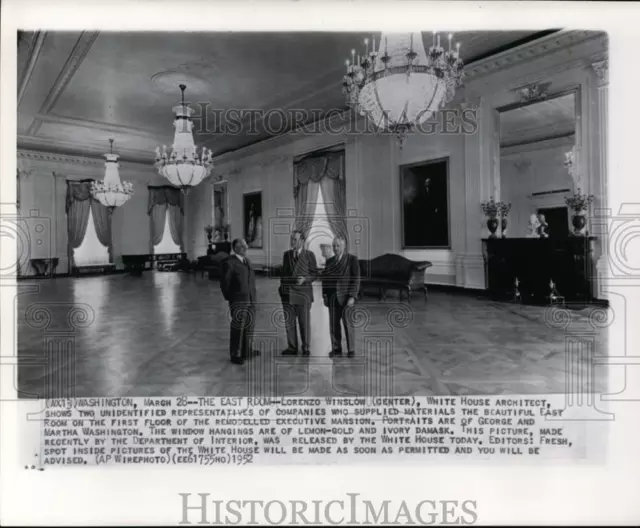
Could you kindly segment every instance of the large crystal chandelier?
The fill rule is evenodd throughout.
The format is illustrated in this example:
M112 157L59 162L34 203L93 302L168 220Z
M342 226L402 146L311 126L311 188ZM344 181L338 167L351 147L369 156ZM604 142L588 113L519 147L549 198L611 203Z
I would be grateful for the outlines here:
M346 61L347 72L343 79L343 90L348 105L362 115L366 115L379 129L394 132L400 136L427 120L431 115L453 99L456 89L461 85L463 74L463 62L460 58L460 42L452 49L452 33L448 37L448 51L440 43L440 35L433 33L433 42L426 53L421 33L382 34L378 49L374 37L370 49L369 40L365 39L365 55L356 54L356 50L351 50L351 59Z
M176 116L174 122L175 133L173 146L170 153L167 152L167 146L163 146L162 153L159 147L156 148L156 164L159 174L167 178L171 184L182 189L185 194L190 188L198 185L204 178L208 176L213 166L212 153L203 146L198 154L194 141L192 132L193 122L191 118L193 111L184 100L185 84L179 85L182 95L182 103L172 109Z
M130 182L121 182L119 175L119 166L118 162L119 156L113 153L113 144L114 140L110 138L110 152L104 155L106 159L105 166L105 176L103 181L94 181L91 185L91 193L93 197L105 206L113 209L122 205L129 200L133 193L133 184Z

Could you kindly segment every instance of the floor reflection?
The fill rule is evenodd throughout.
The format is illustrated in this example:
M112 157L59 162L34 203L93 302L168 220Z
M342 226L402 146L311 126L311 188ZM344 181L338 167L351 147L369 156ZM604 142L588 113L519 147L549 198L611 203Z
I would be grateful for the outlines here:
M411 306L392 297L382 303L374 297L363 297L357 305L367 321L356 329L356 358L329 359L330 345L328 311L323 305L319 283L314 286L315 301L312 308L311 357L286 358L279 355L286 345L285 330L274 325L273 311L280 303L277 291L279 281L259 277L256 329L265 353L241 367L229 363L229 332L228 307L221 294L219 282L184 273L145 272L141 278L126 275L38 280L39 291L18 296L19 387L33 397L44 394L47 387L58 386L59 395L91 396L232 395L294 395L311 396L362 395L533 394L562 393L573 375L583 376L592 365L573 364L567 354L565 329L549 326L544 308L491 302L471 294L452 294L432 290L428 304L415 298ZM571 312L574 327L590 329L596 355L607 355L605 327L593 332L588 311ZM69 326L69 312L79 305L90 306L95 321ZM605 391L606 367L596 366L589 390ZM44 305L53 316L50 324L38 315Z

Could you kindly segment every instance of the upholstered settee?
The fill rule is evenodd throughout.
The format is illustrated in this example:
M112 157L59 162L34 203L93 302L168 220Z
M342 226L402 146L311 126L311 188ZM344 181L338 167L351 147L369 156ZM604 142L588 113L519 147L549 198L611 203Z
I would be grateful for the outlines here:
M388 253L370 260L359 260L361 276L360 294L364 295L369 290L376 290L383 301L389 290L398 290L401 299L406 292L408 301L411 302L412 292L421 291L424 295L426 303L428 294L427 287L424 280L425 270L431 266L431 262L425 261L412 261L400 255Z
M196 272L201 271L201 277L204 277L204 273L207 272L210 279L219 278L222 270L222 264L229 256L229 254L224 252L220 252L210 255L197 257Z

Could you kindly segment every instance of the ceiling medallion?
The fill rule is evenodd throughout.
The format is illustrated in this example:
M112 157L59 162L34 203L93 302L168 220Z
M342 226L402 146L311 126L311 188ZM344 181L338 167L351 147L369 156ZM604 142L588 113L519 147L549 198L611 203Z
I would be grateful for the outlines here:
M212 91L212 87L209 82L197 74L190 71L192 69L186 65L173 70L165 71L157 73L151 77L152 86L156 92L163 94L171 94L175 93L175 87L182 84L190 86L190 93L209 97Z
M346 61L347 72L342 81L343 91L348 105L362 115L366 115L379 129L397 134L400 139L417 125L426 121L430 116L452 100L458 87L462 84L464 62L460 58L460 42L452 49L452 34L449 34L447 51L440 43L440 35L434 32L432 45L425 51L421 32L402 34L382 34L377 50L375 36L370 49L369 40L365 39L365 55L357 55L355 50L351 50L351 59Z
M212 152L204 147L198 152L194 142L192 129L193 125L192 117L193 111L184 100L185 85L181 83L180 88L182 95L181 103L173 108L176 115L174 122L175 131L173 144L170 153L164 145L161 153L160 147L156 147L156 161L155 165L160 175L165 177L173 185L180 188L186 194L190 188L198 185L202 180L208 176L213 166Z

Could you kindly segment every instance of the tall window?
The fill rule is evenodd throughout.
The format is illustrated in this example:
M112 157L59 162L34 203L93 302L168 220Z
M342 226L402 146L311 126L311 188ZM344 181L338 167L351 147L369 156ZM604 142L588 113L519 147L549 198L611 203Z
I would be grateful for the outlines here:
M327 218L326 208L321 188L318 191L318 196L315 208L313 221L307 239L307 249L314 253L319 266L324 265L324 258L322 254L320 246L323 244L331 244L335 235L333 233Z
M170 254L181 253L180 247L173 241L169 224L169 210L165 217L164 231L162 239L160 243L154 246L154 254Z
M75 265L79 267L84 266L102 265L110 263L108 248L102 245L98 239L94 224L93 216L91 210L89 210L89 217L85 236L80 246L74 250L74 254Z

